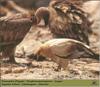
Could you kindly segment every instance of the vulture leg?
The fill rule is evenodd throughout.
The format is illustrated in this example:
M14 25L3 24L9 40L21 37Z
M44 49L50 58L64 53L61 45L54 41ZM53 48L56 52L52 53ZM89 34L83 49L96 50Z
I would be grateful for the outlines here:
M67 68L70 61L70 59L61 58L57 56L56 56L53 58L51 59L58 64L58 70L62 70L60 69L63 68L65 70L69 69Z
M5 58L9 58L9 61L6 61L12 63L16 63L14 56L15 51L15 47L14 46L12 47L8 46L10 47L6 47L2 53L2 56Z

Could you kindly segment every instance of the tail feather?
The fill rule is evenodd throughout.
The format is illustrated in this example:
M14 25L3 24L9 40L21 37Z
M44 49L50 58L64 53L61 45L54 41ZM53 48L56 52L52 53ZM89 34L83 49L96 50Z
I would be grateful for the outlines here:
M78 44L78 49L84 52L85 53L80 56L86 58L90 58L94 59L99 60L100 55L96 53L92 50L86 45L83 45L83 43L79 45L81 45L80 47Z
M89 58L99 60L100 55L98 54L90 54L84 53L84 55L80 56L84 58Z
M94 54L92 58L98 60L99 60L100 55L98 54Z

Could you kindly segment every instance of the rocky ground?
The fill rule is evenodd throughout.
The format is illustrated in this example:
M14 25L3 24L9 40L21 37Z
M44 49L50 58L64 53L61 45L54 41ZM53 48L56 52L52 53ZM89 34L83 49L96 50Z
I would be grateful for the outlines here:
M81 58L79 59L75 59L71 60L71 61L66 69L66 70L61 69L61 70L58 69L58 65L55 63L49 60L47 60L44 58L40 57L40 59L37 59L37 56L34 56L34 54L41 44L42 43L50 39L52 39L52 35L49 31L47 26L47 28L42 27L42 28L34 26L33 26L30 31L26 36L24 40L23 40L21 44L19 44L16 50L16 55L15 53L16 61L19 63L25 63L28 65L26 66L21 66L14 64L3 63L2 62L0 71L1 75L1 78L4 79L99 79L100 65L100 64L97 60L91 59L86 58L86 59ZM100 25L99 27L100 21L99 12L100 14L99 8L98 10L95 5L95 8L95 9L93 8L94 4L92 4L88 6L90 7L91 5L91 9L92 9L97 10L92 15L92 11L90 12L91 14L91 18L94 19L95 19L95 21L92 27L94 32L94 34L90 35L91 48L97 53L99 53L99 44L100 46L99 39L99 33ZM100 7L100 2L96 5L98 6ZM88 8L86 8L87 10L88 12ZM89 4L91 3L89 2L88 2ZM95 2L91 2L93 3Z

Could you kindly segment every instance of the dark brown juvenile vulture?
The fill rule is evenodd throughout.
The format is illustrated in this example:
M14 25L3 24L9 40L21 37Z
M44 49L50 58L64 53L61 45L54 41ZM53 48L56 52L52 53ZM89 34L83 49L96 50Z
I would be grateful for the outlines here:
M36 15L38 22L38 24L41 20L43 18L47 26L48 25L49 25L50 31L53 33L54 37L59 38L69 38L73 39L86 43L88 45L89 45L88 32L89 34L88 30L90 30L90 24L91 24L88 19L86 14L81 8L81 7L75 4L69 0L62 0L58 1L60 0L56 1L58 0L55 0L51 1L48 7L42 7L37 10L35 15Z
M32 25L36 23L36 21L34 15L26 16L28 15L20 13L18 14L17 14L9 16L1 17L0 20L0 54L2 54L2 57L5 58L9 58L9 61L14 63L15 62L14 55L16 46L21 42L27 33L30 29Z
M99 55L93 52L90 48L90 47L81 42L76 40L63 38L64 39L60 38L58 39L53 39L48 41L41 45L39 49L36 53L39 55L41 55L47 58L49 58L53 61L57 63L59 66L60 67L64 68L65 69L67 68L68 62L68 61L72 59L83 58L90 58L94 59L99 60Z

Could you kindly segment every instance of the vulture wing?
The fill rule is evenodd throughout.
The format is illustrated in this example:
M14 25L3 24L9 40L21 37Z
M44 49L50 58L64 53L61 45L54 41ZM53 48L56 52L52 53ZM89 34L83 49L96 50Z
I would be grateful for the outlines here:
M48 42L47 44L51 43L49 44L51 45L49 45L53 54L61 58L67 58L72 56L76 57L75 56L71 54L75 54L74 53L76 54L79 53L76 48L76 44L73 40L67 39L55 39L53 40L51 41L53 42ZM73 52L72 50L73 48ZM78 52L76 53L74 52Z
M32 24L32 23L31 19L27 18L24 18L20 16L22 15L18 16L20 15L16 16L18 15L12 15L14 16L4 17L0 18L0 43L1 45L12 44L17 44L22 41L26 34L29 30Z
M90 58L99 59L98 54L96 54L88 47L90 46L85 45L85 44L75 40L69 39L55 39L50 41L46 44L49 44L51 52L56 56L60 58L65 58L63 59L70 58L81 58L79 57L86 58Z
M91 27L87 24L89 24L89 22L86 16L86 14L83 10L82 11L80 7L70 2L66 1L62 1L62 2L59 3L59 2L53 5L53 7L56 12L56 17L53 13L52 15L54 18L51 17L49 25L52 33L56 36L54 37L69 38L81 41L89 45L88 34L88 29Z

